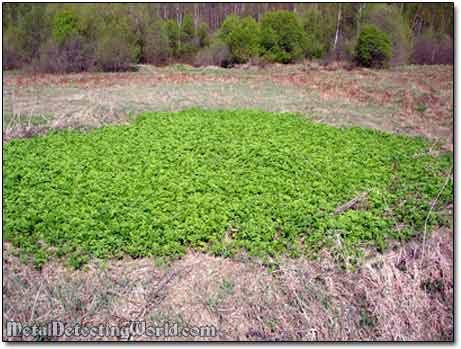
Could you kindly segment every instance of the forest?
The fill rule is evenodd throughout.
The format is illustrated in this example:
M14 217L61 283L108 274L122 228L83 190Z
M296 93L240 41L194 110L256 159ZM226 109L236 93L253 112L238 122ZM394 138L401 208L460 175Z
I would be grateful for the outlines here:
M380 66L410 64L453 64L453 46L454 12L452 3L434 4L410 3L374 4L362 3L265 3L111 4L38 4L10 3L3 5L3 69L23 68L37 72L64 73L87 71L126 71L139 63L162 65L181 62L201 66L211 65L228 66L245 63L262 64L274 62L291 63L306 59L344 60L367 66Z

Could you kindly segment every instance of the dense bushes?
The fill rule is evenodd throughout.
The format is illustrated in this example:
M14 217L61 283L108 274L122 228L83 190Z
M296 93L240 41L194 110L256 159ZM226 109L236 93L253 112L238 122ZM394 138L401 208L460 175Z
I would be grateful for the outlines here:
M436 7L442 11L428 17L425 13L418 13L418 6L405 4L400 6L385 4L314 4L296 5L297 13L286 11L266 11L280 6L264 6L265 10L254 13L251 7L245 7L245 11L227 11L230 15L224 17L213 7L205 17L199 9L208 5L194 5L187 11L180 11L181 6L175 7L175 11L160 11L158 5L144 4L18 4L4 5L3 38L3 69L31 67L35 70L46 72L70 72L94 69L99 70L125 70L138 63L164 64L174 62L205 64L217 64L225 66L250 62L270 62L291 63L304 58L315 59L327 57L350 60L354 57L361 28L371 24L388 35L392 50L391 65L408 63L410 58L413 63L453 63L453 44L450 24L449 6ZM366 56L361 64L375 66ZM385 66L387 60L386 51L382 58ZM442 23L447 16L447 23Z
M121 71L129 69L130 65L134 63L139 52L137 47L131 43L126 34L121 31L111 32L113 31L104 31L97 43L95 54L95 59L99 70L106 71Z
M85 30L83 22L76 12L69 11L63 11L55 14L52 20L51 29L51 36L46 43L41 46L39 52L32 65L33 70L52 73L68 73L86 71L93 69L95 65L94 47L84 35Z
M389 64L395 65L408 63L411 53L411 30L409 25L402 15L399 9L395 7L391 7L384 4L370 4L367 8L364 18L365 18L364 22L375 26L382 31L388 34L390 40L392 45L392 57Z
M95 56L96 64L100 71L119 71L126 70L139 59L140 49L136 42L135 32L131 31L127 18L122 18L114 14L105 17L104 20L105 25L100 28L97 36L98 38L96 43Z
M170 47L168 34L166 26L164 22L158 19L157 19L148 26L145 31L143 39L143 44L141 54L141 59L143 63L157 64L161 64L166 63L171 55L171 47Z
M314 8L304 13L301 18L301 22L303 26L305 34L305 49L304 53L306 58L321 58L328 52L330 43L334 36L334 27L335 29L334 17L330 16L328 17L323 15L319 10Z
M76 36L66 40L60 44L50 41L40 49L39 58L34 63L32 67L35 71L53 73L72 73L93 70L95 67L95 58L93 53L94 49L84 40L80 37Z
M126 8L122 5L92 5L85 6L59 5L49 6L27 5L7 8L8 25L4 24L3 49L3 69L28 67L36 71L52 73L65 73L91 70L118 71L129 69L133 64L144 63L163 64L175 59L185 59L192 62L197 50L209 46L208 27L203 23L198 23L197 30L191 16L185 16L179 22L175 20L167 21L161 20L154 12L146 13L148 7Z
M218 36L220 40L227 44L231 55L231 59L232 63L244 63L248 62L250 58L258 56L260 53L260 31L259 24L251 17L240 18L236 16L228 16L222 25Z
M45 43L50 36L50 23L45 11L45 7L29 4L21 4L11 16L14 18L14 25L7 26L3 24L4 35L3 40L4 49L2 55L6 62L3 67L7 66L15 68L32 63L36 58L40 50L40 46Z
M268 58L271 61L286 63L291 63L303 56L305 45L305 38L303 29L295 13L285 11L276 11L266 13L263 18L261 24L261 44L264 50L264 56Z
M166 23L166 27L167 35L172 56L178 59L180 58L190 60L195 54L201 46L207 44L207 35L206 28L202 26L199 32L196 32L192 17L190 16L185 16L181 22L174 20L168 20ZM200 37L196 35L200 33Z
M392 50L391 43L387 34L373 26L369 25L364 27L360 33L355 51L355 58L358 64L365 67L385 67L389 62L392 56Z
M196 35L196 39L198 44L198 47L201 48L207 47L210 43L209 35L208 33L209 29L207 24L205 23L201 23L198 28Z
M53 23L52 36L55 42L59 44L64 42L77 36L82 33L82 30L79 18L74 12L66 11L64 12L58 13L54 16Z
M302 26L296 14L286 11L273 11L265 14L260 24L250 17L240 18L236 16L228 16L223 23L219 31L218 39L225 43L228 47L231 54L231 59L232 63L247 63L250 59L262 56L266 60L274 62L289 63L303 57L306 45L306 37Z

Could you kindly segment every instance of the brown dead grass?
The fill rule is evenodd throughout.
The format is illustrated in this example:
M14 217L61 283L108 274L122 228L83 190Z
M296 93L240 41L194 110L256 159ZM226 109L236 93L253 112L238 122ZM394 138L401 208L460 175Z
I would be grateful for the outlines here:
M304 95L307 102L292 106L293 111L310 114L312 110L320 111L319 121L342 125L341 117L345 102L350 109L358 108L345 123L359 126L379 128L383 130L423 136L440 142L450 151L453 147L453 66L408 66L384 70L354 68L338 63L325 66L310 62L297 65L269 65L263 68L233 69L194 68L186 66L178 66L159 68L144 66L137 72L115 73L86 73L62 75L42 74L5 74L3 80L5 105L3 110L12 116L13 122L8 121L4 127L4 137L8 139L45 133L52 128L98 127L110 123L126 122L126 115L146 109L166 108L175 109L177 102L174 97L170 106L163 99L166 95L157 96L149 94L149 88L171 84L181 86L196 84L196 89L202 91L201 85L213 83L223 86L233 83L250 83L255 91L263 89L268 82L285 87L296 88L298 92ZM215 96L221 92L203 89L204 94L211 94L203 98L213 107L213 101L218 99L241 100L238 107L245 107L245 98L255 99L275 97L261 95L241 96L237 92L229 96ZM27 120L36 115L51 115L50 121L40 126L27 125ZM373 110L367 118L359 116L364 107ZM274 100L274 106L267 106L269 110L276 108L278 102ZM187 99L188 93L186 88L181 99ZM248 107L253 108L256 101L249 101Z
M35 74L15 75L7 76L3 82L5 87L15 87L19 89L44 86L55 86L81 88L94 88L131 85L142 86L148 86L161 84L166 82L175 83L184 83L197 80L204 81L235 81L239 78L226 75L217 76L205 75L192 75L187 73L167 71L155 74L145 74L129 72L119 73L81 73L61 75L51 74Z
M374 70L362 68L351 69L343 65L337 65L332 68L322 67L314 63L306 63L303 67L288 74L285 72L276 70L271 73L270 78L283 84L294 85L305 89L318 91L325 100L334 100L340 97L358 104L370 104L378 106L398 106L398 112L392 117L397 119L403 127L408 128L410 133L432 138L437 135L437 130L446 129L442 142L448 150L452 151L453 147L453 93L453 66L414 66L384 70Z
M132 320L146 320L149 324L161 326L165 322L177 322L183 326L215 325L219 335L211 340L274 341L287 340L316 341L360 340L435 341L453 340L453 231L441 228L426 243L426 253L422 260L422 242L413 241L387 252L368 259L359 270L348 272L338 268L326 251L318 262L288 259L277 260L270 265L251 260L242 255L234 260L191 252L179 260L162 265L146 258L136 260L128 259L105 262L92 261L84 271L70 271L59 261L50 262L40 272L21 263L12 255L10 247L6 246L3 267L3 286L4 292L3 327L8 319L30 324L56 319L86 325L106 323L121 326ZM185 340L185 338L164 338L134 337L129 340ZM92 338L98 340L118 340L121 338ZM79 340L79 338L59 338L69 340Z

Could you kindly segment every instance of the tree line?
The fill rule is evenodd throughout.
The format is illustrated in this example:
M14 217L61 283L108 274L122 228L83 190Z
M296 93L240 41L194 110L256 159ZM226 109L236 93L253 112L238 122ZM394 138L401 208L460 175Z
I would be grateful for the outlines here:
M453 64L454 9L451 3L318 3L178 3L150 4L56 4L4 3L3 8L3 69L23 68L46 72L74 72L91 70L106 71L117 71L129 69L136 63L166 64L174 62L185 62L200 65L214 64L224 66L249 62L257 63L270 62L291 63L305 58L353 60L363 65L408 64Z

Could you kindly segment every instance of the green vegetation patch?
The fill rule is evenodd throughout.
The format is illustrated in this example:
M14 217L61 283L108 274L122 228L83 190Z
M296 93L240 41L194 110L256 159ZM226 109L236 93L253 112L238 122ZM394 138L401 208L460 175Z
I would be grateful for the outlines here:
M452 199L452 181L443 186L452 167L452 154L443 154L437 157L427 154L428 144L424 139L391 135L373 130L354 128L337 128L312 122L293 114L252 111L207 111L194 109L176 113L143 113L133 125L104 127L87 133L60 131L44 137L12 141L4 146L4 238L13 243L24 256L33 255L38 266L51 255L66 256L72 266L78 267L92 257L103 258L129 256L176 256L184 254L188 247L224 255L244 250L255 256L292 255L315 255L320 248L327 247L344 255L356 255L365 244L384 249L388 238L407 238L424 230L426 220L429 226L438 223L437 208ZM360 198L351 208L337 210L355 198ZM439 192L438 202L434 210L429 210Z

